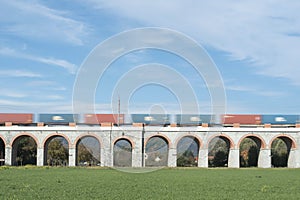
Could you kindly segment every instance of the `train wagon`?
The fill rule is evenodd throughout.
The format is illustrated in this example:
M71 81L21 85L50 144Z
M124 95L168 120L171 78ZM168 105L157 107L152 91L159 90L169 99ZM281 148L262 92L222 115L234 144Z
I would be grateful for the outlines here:
M33 114L27 113L1 113L0 116L0 123L2 124L6 122L10 122L14 124L29 124L33 123Z
M76 122L78 122L79 118L79 115L77 114L39 114L38 117L38 122L42 122L46 124L66 124Z
M107 123L120 124L124 124L124 114L85 114L84 117L84 123L87 124L94 124Z
M255 115L257 114L252 115L242 114L225 114L227 115L222 115L222 123L225 124L232 124L236 123L250 125L260 125L262 122L262 116L260 115Z
M276 114L274 115L262 115L262 123L265 124L283 125L285 124L287 125L291 124L295 124L300 123L300 116L298 115L284 115Z
M132 114L130 115L131 119L131 122L134 123L142 123L148 125L165 125L170 124L170 115L166 114Z
M197 114L177 114L176 117L176 123L179 125L201 125L203 123L211 124L215 123L215 116L213 115L205 114L201 115Z

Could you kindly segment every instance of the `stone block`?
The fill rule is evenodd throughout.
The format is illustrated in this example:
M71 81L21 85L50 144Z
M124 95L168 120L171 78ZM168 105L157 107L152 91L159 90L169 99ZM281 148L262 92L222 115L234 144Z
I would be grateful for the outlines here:
M44 123L43 122L39 122L38 121L37 126L40 127L44 126Z
M5 126L12 126L12 122L5 122Z
M76 123L72 122L70 122L69 125L71 127L76 127Z
M209 127L208 123L202 123L202 127Z
M100 124L102 128L103 127L109 127L113 126L113 124L108 122L106 123L102 123Z
M143 127L143 123L133 123L133 125L132 123L133 127Z

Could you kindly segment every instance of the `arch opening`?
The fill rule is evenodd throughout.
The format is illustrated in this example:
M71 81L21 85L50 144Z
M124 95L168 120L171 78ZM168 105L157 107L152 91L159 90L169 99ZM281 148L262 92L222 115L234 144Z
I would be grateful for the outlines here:
M91 136L82 136L78 141L76 145L76 165L79 166L100 166L101 164L101 149L100 142L95 137Z
M37 163L37 146L36 141L30 136L24 135L18 137L13 141L12 148L12 165L15 166L34 165L38 164Z
M230 141L227 137L223 136L216 136L209 142L208 149L208 166L211 167L227 167L228 165L228 159L230 148L232 145Z
M44 165L53 166L68 166L69 158L69 144L67 140L62 136L53 136L49 138L48 138L46 142L45 141L44 152Z
M0 139L0 166L4 165L5 163L5 144L3 140L2 139L1 137Z
M258 138L254 136L247 136L249 137L245 137L241 142L239 147L240 153L240 167L257 167L258 165L259 156L260 150L262 146L262 141Z
M272 167L288 167L288 161L290 153L290 151L293 145L293 141L289 138L287 137L281 136L276 138L272 141L271 148L271 161Z
M147 141L145 149L145 166L148 167L154 167L167 166L168 164L168 155L169 145L167 140L163 137L157 136L153 136L155 137L152 137Z
M130 141L126 139L122 138L121 138L114 143L113 154L113 166L118 167L131 167L132 165L132 145Z
M200 145L198 139L192 136L186 136L182 138L181 138L177 145L177 166L180 167L196 167L198 164L199 147Z

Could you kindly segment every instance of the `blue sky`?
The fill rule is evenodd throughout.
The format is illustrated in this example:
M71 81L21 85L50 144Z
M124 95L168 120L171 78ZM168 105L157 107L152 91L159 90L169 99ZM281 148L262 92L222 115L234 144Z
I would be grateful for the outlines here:
M42 1L38 0L8 1L0 0L0 112L59 113L72 113L72 98L74 81L82 63L96 45L108 38L123 31L135 28L152 27L170 28L183 33L197 41L207 52L215 63L219 70L223 80L227 98L227 113L269 113L300 114L300 55L300 1L263 1L253 0L237 2L233 0L225 1L190 1L166 0L162 1L84 0ZM111 104L117 106L117 99L112 97L114 87L123 75L137 66L149 63L158 63L172 67L188 80L197 97L200 112L207 113L211 111L210 95L201 77L197 76L190 65L179 57L167 52L146 49L128 54L115 61L100 80L95 96L96 112L111 112ZM122 111L141 112L178 112L179 103L174 94L169 90L156 84L151 84L140 88L133 92L128 104L130 108L122 107ZM179 81L174 81L174 85L178 88L182 87ZM145 71L140 77L152 74ZM167 78L160 74L162 80Z

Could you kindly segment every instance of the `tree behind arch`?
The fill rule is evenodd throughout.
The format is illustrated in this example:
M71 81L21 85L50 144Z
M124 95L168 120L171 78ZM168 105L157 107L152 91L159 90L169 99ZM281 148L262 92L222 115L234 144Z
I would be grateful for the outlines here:
M33 138L32 138L28 136L19 137L14 143L14 148L17 148L17 153L14 163L15 161L14 165L28 165L26 164L36 165L37 150L37 146Z
M54 138L49 142L47 152L47 161L48 165L54 165L52 166L62 165L66 165L68 162L68 149L65 147L64 146L62 140L59 138Z
M249 148L248 155L248 166L251 167L257 167L258 162L258 158L259 150L257 147L258 146L252 146Z
M271 146L272 164L272 166L277 167L287 167L288 157L288 148L286 144L282 139L278 138L276 138L273 142Z
M225 167L228 161L228 153L223 151L217 151L212 161L212 165L215 167Z
M197 166L197 163L195 159L192 151L190 150L186 150L183 154L179 155L179 157L177 159L177 166L182 167L193 166Z

